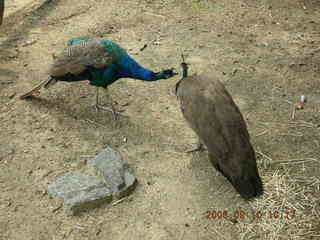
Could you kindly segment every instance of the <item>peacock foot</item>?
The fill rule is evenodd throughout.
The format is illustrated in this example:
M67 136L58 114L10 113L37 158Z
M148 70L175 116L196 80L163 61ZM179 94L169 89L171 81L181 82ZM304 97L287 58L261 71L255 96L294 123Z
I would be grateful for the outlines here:
M94 106L96 111L98 112L98 111L102 110L111 112L113 114L114 120L117 120L119 115L123 115L120 113L124 111L123 109L118 110L120 109L116 110L115 107L111 106L106 106L98 104L95 104Z

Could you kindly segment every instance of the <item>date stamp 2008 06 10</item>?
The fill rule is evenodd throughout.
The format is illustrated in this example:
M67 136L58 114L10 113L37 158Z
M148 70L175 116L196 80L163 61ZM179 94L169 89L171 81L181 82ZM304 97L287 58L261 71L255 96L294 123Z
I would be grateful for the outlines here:
M295 217L295 210L293 209L286 208L282 210L277 209L273 210L261 211L263 210L252 211L236 210L231 212L227 210L209 210L205 212L205 218L214 220L214 219L218 220L219 219L226 219L230 218L241 219L247 218L256 219L266 218L273 219L291 219Z

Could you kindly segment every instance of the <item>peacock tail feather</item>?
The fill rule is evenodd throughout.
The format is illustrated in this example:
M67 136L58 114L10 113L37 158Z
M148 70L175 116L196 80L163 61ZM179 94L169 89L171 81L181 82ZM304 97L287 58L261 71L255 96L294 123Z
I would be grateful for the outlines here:
M113 42L105 40L101 40L93 38L75 38L68 41L68 45L63 51L58 54L54 62L51 66L49 70L49 75L56 77L62 76L68 73L77 74L81 73L85 70L87 66L91 66L99 69L104 68L116 62L123 56L128 53L117 44Z

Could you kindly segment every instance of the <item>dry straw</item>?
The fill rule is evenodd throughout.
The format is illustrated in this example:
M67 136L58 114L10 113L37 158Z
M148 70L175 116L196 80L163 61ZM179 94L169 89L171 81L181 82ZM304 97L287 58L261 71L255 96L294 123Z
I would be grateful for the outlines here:
M265 193L263 197L250 203L252 208L260 210L263 214L259 218L255 219L250 222L240 221L237 225L240 231L240 240L258 239L269 240L305 240L320 239L320 196L319 192L320 186L320 179L313 176L306 176L302 167L310 163L310 159L295 161L282 161L274 161L268 156L258 151L257 153L262 156L262 165L266 166L266 162L276 165L276 169L271 172L265 172L261 171L263 180L265 185ZM312 159L315 164L319 165L318 159Z

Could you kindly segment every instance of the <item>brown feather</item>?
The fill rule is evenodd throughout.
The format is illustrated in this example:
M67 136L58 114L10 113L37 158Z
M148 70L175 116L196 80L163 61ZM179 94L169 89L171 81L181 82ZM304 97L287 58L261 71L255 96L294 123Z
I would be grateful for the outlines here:
M84 71L88 65L98 68L102 68L107 66L114 61L114 57L109 54L106 50L104 45L97 39L92 39L88 40L82 40L75 43L66 47L60 54L56 55L56 59L49 69L49 75L56 77L62 76L68 73L78 74Z
M43 87L48 88L58 81L54 78L57 77L63 76L69 73L75 74L80 74L85 70L88 65L92 66L96 68L102 68L112 64L115 59L107 50L106 52L105 46L97 39L92 39L88 40L82 40L75 43L66 47L63 51L56 55L53 55L54 62L50 67L48 72L49 78L43 81L34 88L28 92L20 96L20 99L24 99L31 96L37 92Z

